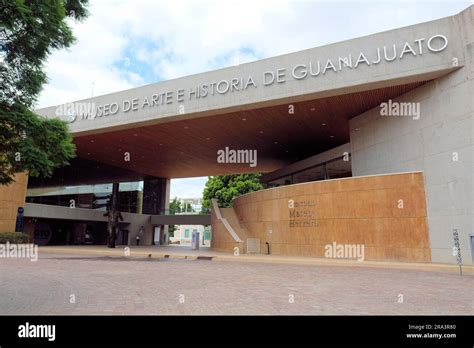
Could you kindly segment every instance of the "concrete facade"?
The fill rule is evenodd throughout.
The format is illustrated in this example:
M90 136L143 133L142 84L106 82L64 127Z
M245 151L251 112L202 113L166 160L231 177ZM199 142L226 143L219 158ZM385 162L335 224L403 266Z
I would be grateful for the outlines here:
M433 262L454 263L456 258L453 254L453 229L458 229L463 262L472 264L473 260L471 245L471 238L474 234L474 187L473 183L474 163L474 60L473 56L474 46L474 8L473 6L451 20L457 29L457 36L464 46L459 55L464 63L464 67L446 76L442 77L403 95L395 100L399 102L414 102L420 104L420 118L416 120L405 117L381 117L379 106L350 121L352 153L352 170L354 176L409 171L423 171L425 176L425 184L432 255Z
M130 127L220 114L233 111L319 98L417 81L424 81L441 76L461 67L465 64L465 44L461 31L468 31L471 8L459 15L388 31L328 45L239 65L161 82L111 94L81 100L80 103L94 103L95 107L111 105L118 102L117 111L113 106L111 115L91 117L83 120L79 114L70 127L73 134L80 135ZM247 80L251 76L256 87L249 85L248 89L196 98L190 93L195 86L206 85L225 80L230 81L235 78ZM313 64L313 72L316 76L318 60L320 61L320 72L316 77L309 74L304 78L296 78L291 74L296 66ZM35 111L47 117L68 117L68 113L54 106ZM150 103L151 95L170 92L169 101L159 105L148 106L144 102L146 97ZM380 48L383 56L383 47L387 47L387 57L391 59L393 44L397 50L396 59L391 61L380 60L377 64L377 48ZM406 54L399 58L406 42L419 52L417 40L421 40L421 54ZM265 85L264 74L269 71L276 75L279 69L282 76L279 83L276 77L273 83ZM352 67L339 66L339 57L347 58L352 55ZM443 42L439 35L446 37L449 43L444 50L436 51L442 48ZM362 52L368 62L355 65ZM336 69L324 69L330 59ZM429 50L427 46L429 38L434 38L431 44L433 51ZM136 108L128 106L134 99L138 100ZM185 90L183 99L178 96L180 90ZM458 58L457 64L453 66L453 56ZM465 18L466 23L460 23L461 18ZM296 68L297 77L301 75Z

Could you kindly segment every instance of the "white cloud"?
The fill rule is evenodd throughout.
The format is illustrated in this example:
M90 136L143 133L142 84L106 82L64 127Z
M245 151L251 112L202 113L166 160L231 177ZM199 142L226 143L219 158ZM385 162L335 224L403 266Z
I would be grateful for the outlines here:
M207 180L207 177L195 177L197 178L175 179L171 179L170 199L173 199L174 197L183 198L197 198L202 197L204 186Z
M412 1L388 1L382 2L356 1L277 1L273 0L181 1L157 1L147 0L111 1L97 0L90 3L90 17L82 23L71 23L78 42L69 50L56 51L48 58L47 67L49 81L39 99L38 108L90 97L92 92L97 95L118 91L162 79L169 79L330 43L455 14L469 5L471 1L424 2ZM127 59L131 62L130 66L125 65Z

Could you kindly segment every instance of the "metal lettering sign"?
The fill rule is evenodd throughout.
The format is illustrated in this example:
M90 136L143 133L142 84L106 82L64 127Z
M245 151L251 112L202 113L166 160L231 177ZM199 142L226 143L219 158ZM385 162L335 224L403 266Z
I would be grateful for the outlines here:
M164 107L170 104L182 104L188 101L199 100L229 93L241 93L256 88L273 86L287 82L316 78L331 72L336 73L356 69L360 66L372 67L383 62L389 63L401 60L407 55L420 56L444 51L448 45L448 38L440 33L430 37L420 38L402 43L396 43L375 47L370 50L355 50L344 55L320 58L316 57L310 61L300 61L285 67L274 67L256 74L246 74L242 76L227 76L213 80L199 82L190 86L185 86L172 90L159 90L144 96L137 96L128 99L111 101L104 103L97 104L91 101L86 101L62 104L56 107L55 115L70 123L87 120L99 119L104 117L135 112L144 109Z

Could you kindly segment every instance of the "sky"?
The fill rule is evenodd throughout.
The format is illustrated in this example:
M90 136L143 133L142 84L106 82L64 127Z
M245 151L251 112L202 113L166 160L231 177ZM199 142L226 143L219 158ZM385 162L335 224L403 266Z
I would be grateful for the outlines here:
M78 41L68 49L52 52L47 61L46 68L49 80L38 100L36 107L44 107L114 92L164 80L180 77L319 46L453 15L472 5L474 1L447 0L443 1L336 1L234 0L216 1L192 0L125 0L121 1L103 0L90 0L89 17L84 21L79 23L69 20ZM171 197L191 198L201 196L206 178L172 179L171 188Z

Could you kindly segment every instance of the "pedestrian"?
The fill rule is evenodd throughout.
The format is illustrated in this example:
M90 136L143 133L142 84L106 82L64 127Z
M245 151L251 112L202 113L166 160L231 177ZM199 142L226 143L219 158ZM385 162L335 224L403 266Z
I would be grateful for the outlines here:
M136 237L136 245L138 246L140 241L140 237L138 234Z

